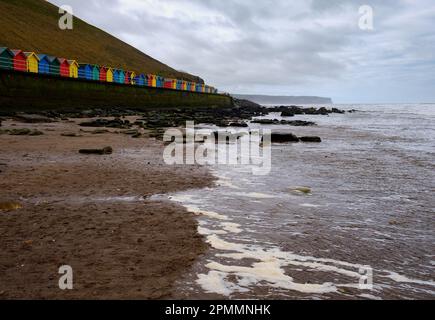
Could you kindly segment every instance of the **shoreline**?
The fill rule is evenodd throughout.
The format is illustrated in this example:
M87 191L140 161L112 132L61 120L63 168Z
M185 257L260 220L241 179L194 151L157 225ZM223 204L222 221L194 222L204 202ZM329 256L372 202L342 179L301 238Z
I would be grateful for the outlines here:
M0 211L0 244L2 251L0 258L1 281L0 286L0 298L5 299L160 299L171 298L173 285L208 247L204 238L197 232L198 223L193 215L183 207L167 201L150 201L149 196L212 186L215 179L206 169L196 166L165 166L162 157L163 144L148 137L135 139L114 129L99 134L91 133L92 128L81 130L77 123L86 120L82 118L75 121L29 124L8 120L2 122L2 129L25 128L42 131L42 136L28 136L0 135L1 148L0 159L1 191L0 202L18 202L23 208L11 211ZM63 291L58 288L58 268L63 265L71 265L74 273L74 290ZM84 148L102 148L110 145L114 151L111 155L82 155L77 151ZM61 136L75 132L76 136Z

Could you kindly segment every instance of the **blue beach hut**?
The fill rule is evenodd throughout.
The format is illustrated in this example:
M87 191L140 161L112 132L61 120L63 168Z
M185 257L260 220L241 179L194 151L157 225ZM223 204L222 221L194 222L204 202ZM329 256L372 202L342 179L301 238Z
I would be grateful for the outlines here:
M123 70L119 69L115 69L114 72L114 82L116 83L120 83L124 84L125 82L125 72Z
M38 73L43 74L49 74L50 72L50 62L46 54L38 54L39 61L38 66Z
M177 80L176 83L176 89L178 90L182 90L182 80Z
M142 74L141 74L135 77L135 83L140 86L145 86L146 76Z
M79 64L79 68L78 75L80 79L83 79L92 80L93 73L93 69L92 65L88 64Z
M163 88L164 86L164 78L160 76L156 76L156 87Z

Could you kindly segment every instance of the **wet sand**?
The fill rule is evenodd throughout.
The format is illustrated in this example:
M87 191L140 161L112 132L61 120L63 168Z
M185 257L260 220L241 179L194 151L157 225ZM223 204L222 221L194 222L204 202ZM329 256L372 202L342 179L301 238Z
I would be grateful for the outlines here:
M45 135L37 136L13 136L5 134L0 134L0 202L19 202L24 208L12 211L0 211L0 299L158 299L171 298L174 281L182 276L207 248L205 241L197 232L197 222L192 214L182 207L169 202L152 201L148 198L152 195L210 186L214 180L204 168L167 166L163 163L161 143L149 138L135 138L119 133L117 129L110 129L111 133L97 134L81 131L77 123L87 119L80 119L74 123L66 121L44 124L25 124L4 120L1 129L26 128L41 130ZM59 277L58 270L61 265L71 265L74 273L74 290L61 291L58 286ZM78 151L83 148L102 148L110 145L114 151L112 155L81 155ZM81 137L65 137L60 135L67 132L78 133Z

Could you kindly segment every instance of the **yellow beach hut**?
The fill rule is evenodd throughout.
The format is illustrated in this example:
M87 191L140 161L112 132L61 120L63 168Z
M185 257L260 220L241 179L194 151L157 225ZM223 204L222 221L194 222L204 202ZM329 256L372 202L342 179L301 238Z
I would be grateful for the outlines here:
M27 71L33 73L38 73L39 71L39 57L33 52L24 52L24 53L26 57L26 63Z
M107 68L106 77L106 81L109 82L113 82L114 78L113 69L109 67Z
M68 60L69 65L69 77L74 78L78 78L78 76L79 64L74 60Z
M156 75L152 75L152 81L151 86L153 87L157 87L157 77Z

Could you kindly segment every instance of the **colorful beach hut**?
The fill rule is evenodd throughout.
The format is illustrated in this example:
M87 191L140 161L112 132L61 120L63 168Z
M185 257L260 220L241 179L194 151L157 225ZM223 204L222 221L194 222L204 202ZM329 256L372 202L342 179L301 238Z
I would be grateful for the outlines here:
M80 79L92 80L93 70L93 66L89 64L79 64L79 68L78 75Z
M69 66L70 64L69 71L69 77L72 78L78 78L78 75L79 65L76 60L68 60Z
M27 71L27 58L23 51L21 50L12 50L13 54L14 54L13 63L13 69L16 71Z
M176 88L177 90L177 80L173 79L172 81L172 85L171 88L175 90Z
M152 85L152 83L153 79L152 81L153 76L151 74L147 74L146 77L146 86L147 86L151 87Z
M125 83L125 72L121 69L117 69L115 70L114 71L114 82L119 83Z
M100 79L100 67L97 65L92 65L92 80L97 81Z
M135 72L131 71L126 71L125 73L125 77L124 82L125 84L129 84L134 85L135 83L135 79L136 75Z
M36 73L40 72L39 71L39 57L33 52L24 52L24 53L26 56L26 66L27 72Z
M60 62L58 58L56 57L47 55L47 58L49 62L49 74L54 75L60 75Z
M160 76L158 76L159 86L159 87L163 87L164 85L164 81L165 81L164 77Z
M178 90L182 90L182 80L176 80L176 89Z
M135 83L140 86L145 86L146 84L146 80L147 82L146 76L142 74L135 76Z
M65 77L69 77L70 75L70 65L67 59L63 58L59 58L60 68L60 76Z
M99 80L105 82L107 81L107 68L103 66L101 68L100 66L99 73Z
M113 77L114 79L113 74L113 69L110 67L108 67L106 71L106 81L108 82L112 82L114 81Z
M38 73L41 74L49 74L50 72L50 62L46 54L37 54L38 60L39 60L38 67Z
M14 69L13 68L14 53L9 49L5 47L0 47L0 68L10 70Z
M164 82L164 88L171 89L172 87L172 80L170 79L165 79Z

